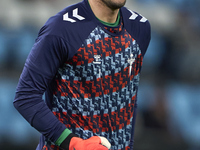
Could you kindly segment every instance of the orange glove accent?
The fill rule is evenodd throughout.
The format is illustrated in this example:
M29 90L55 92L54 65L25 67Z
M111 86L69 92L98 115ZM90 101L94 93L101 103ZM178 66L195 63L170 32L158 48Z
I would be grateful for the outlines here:
M82 139L77 137L73 137L70 142L69 149L70 150L106 150L110 149L111 145L106 138L97 136L94 136L90 138L85 140Z

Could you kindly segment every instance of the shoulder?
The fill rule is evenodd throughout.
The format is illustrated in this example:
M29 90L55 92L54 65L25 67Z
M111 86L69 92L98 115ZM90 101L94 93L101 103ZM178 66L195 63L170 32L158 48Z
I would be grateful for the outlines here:
M83 41L95 27L95 22L94 24L92 15L89 10L89 5L85 2L87 1L83 1L72 5L71 5L65 8L59 12L55 15L49 18L42 28L41 28L39 32L38 39L43 38L50 35L56 37L65 42L67 46L66 46L69 51L70 55L73 55L76 51L81 46ZM56 41L59 46L61 44Z
M146 18L140 14L125 7L124 7L121 9L124 23L124 25L128 30L132 30L133 31L135 29L150 31L150 23L147 18Z
M124 6L121 10L122 15L124 24L124 26L129 34L136 40L139 45L141 49L143 54L145 53L149 44L151 37L151 28L149 20L140 14L125 7Z
M95 25L93 22L93 17L89 10L90 10L89 6L90 5L85 2L87 1L84 1L71 5L65 8L59 12L55 15L49 18L47 22L45 24L41 29L39 35L39 36L44 35L53 35L58 36L66 40L67 40L68 44L72 42L68 40L75 40L75 42L77 42L76 40L81 40L91 32L91 30L93 30ZM78 39L78 37L80 38L82 39Z
M62 34L67 32L65 31L69 31L70 28L74 28L73 29L82 21L85 20L85 17L83 17L84 12L83 7L82 8L83 3L76 3L78 4L71 5L65 8L53 16L49 18L40 30L41 34L50 35L57 35L62 37Z

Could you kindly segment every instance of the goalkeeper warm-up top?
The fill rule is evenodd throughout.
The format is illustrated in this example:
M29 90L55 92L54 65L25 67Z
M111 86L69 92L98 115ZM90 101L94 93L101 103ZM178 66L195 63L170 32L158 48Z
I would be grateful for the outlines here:
M133 140L136 109L137 105L136 103L139 80L143 58L149 44L150 38L150 25L147 19L137 13L130 10L123 6L120 10L120 21L118 27L111 27L104 24L96 18L89 5L88 1L86 0L68 7L49 19L41 29L29 55L27 59L16 90L14 105L17 109L30 124L42 134L37 150L41 150L44 146L53 148L51 149L59 150L59 146L54 145L56 141L66 128L83 139L87 139L96 135L106 137L111 144L111 150L127 150L133 148ZM45 101L41 100L45 91Z

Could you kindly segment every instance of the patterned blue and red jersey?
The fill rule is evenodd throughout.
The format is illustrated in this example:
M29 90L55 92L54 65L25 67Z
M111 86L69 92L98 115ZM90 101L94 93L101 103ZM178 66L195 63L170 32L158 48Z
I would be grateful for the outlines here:
M87 0L82 1L82 2L69 6L54 16L49 19L41 29L26 62L18 84L14 104L18 110L32 126L42 133L41 139L37 149L41 149L45 146L57 150L60 148L53 144L66 128L70 129L73 133L84 139L87 139L95 135L100 135L106 137L111 144L111 150L124 150L133 149L133 140L137 101L137 94L143 58L149 44L150 38L150 25L147 19L123 6L120 10L120 24L116 27L110 27L103 24L95 17L89 5ZM42 96L45 91L45 101L42 100Z

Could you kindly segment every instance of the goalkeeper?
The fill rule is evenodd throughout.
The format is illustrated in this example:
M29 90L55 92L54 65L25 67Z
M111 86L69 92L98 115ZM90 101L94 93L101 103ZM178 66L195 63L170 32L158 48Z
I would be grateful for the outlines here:
M147 19L139 14L124 7L126 0L83 0L82 2L69 6L50 18L41 29L29 55L26 61L21 75L18 84L14 101L14 106L29 123L42 134L36 150L106 150L110 149L115 150L124 150L133 149L134 131L135 120L137 103L136 102L139 80L143 59L150 41L150 25ZM45 92L45 102L41 98Z

